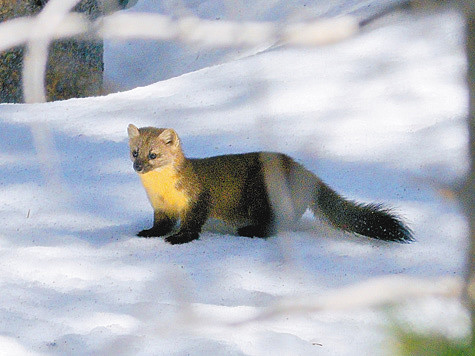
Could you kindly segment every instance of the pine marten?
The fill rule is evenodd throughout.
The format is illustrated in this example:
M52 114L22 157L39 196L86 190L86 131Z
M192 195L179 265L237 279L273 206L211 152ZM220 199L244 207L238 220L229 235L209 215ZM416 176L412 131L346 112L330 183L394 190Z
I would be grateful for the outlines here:
M169 235L180 220L180 229L164 239L171 244L183 244L199 238L202 227L208 218L216 218L236 226L238 235L250 237L267 237L282 229L291 228L309 207L315 215L321 215L335 228L386 241L412 242L412 232L401 220L388 209L379 204L361 204L343 198L312 173L285 154L266 152L224 155L200 159L189 159L184 156L178 135L173 129L146 127L140 129L130 123L128 127L130 154L134 170L139 174L154 211L154 227L139 232L137 236L150 237Z

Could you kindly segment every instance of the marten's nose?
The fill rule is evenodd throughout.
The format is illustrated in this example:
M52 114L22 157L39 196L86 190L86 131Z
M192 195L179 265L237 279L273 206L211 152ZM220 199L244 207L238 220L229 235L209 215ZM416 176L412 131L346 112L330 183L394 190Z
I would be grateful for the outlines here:
M143 164L140 164L142 163L135 161L137 162L134 162L133 166L135 171L138 172L144 171L143 170Z

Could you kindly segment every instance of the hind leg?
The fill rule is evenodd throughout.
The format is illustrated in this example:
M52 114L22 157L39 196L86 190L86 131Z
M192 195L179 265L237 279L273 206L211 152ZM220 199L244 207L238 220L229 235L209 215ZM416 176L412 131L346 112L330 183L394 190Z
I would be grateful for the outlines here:
M281 202L276 202L275 207L271 207L267 199L264 200L250 215L250 224L238 229L238 234L241 236L254 237L268 237L275 234L279 231L290 230L294 228L305 210L306 209L299 206L295 207L290 200L286 205Z
M274 220L272 211L270 206L267 200L263 199L260 204L256 204L249 209L250 224L239 228L238 227L237 231L240 236L251 237L267 238L275 233L274 224Z
M239 236L252 237L266 238L272 235L272 230L268 227L270 226L263 224L259 224L261 225L248 225L240 228L239 227L237 231L239 235Z

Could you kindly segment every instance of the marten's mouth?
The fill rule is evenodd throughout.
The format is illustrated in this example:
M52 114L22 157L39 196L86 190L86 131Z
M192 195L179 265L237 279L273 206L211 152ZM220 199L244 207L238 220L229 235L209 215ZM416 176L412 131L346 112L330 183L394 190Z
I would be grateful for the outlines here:
M140 174L144 174L150 171L152 169L146 165L140 163L136 161L135 163L134 161L133 167L136 172L136 173Z
M153 170L146 170L138 171L136 170L135 172L140 175L146 174L152 171Z

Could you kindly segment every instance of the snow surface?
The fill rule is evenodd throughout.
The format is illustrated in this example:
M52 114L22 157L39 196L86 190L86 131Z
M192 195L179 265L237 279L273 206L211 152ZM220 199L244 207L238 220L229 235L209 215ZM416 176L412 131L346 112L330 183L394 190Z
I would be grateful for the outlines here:
M466 335L469 319L458 301L439 299L416 300L394 310L363 309L341 312L329 311L306 315L287 315L234 327L231 323L251 317L285 296L322 295L329 290L387 274L405 274L418 277L462 276L464 265L466 224L455 204L439 195L437 188L460 180L467 167L465 122L467 95L464 85L464 61L460 18L449 12L430 16L394 15L353 39L323 48L276 48L121 93L100 97L31 105L0 104L0 286L0 351L6 354L207 355L387 355L391 350L391 321L399 311L408 323L456 337ZM333 231L307 213L300 228L266 240L237 237L219 224L210 224L197 242L172 247L160 239L140 239L134 233L152 224L152 210L128 158L126 128L128 123L176 128L188 155L196 157L259 150L274 150L290 154L345 196L362 201L380 201L392 206L406 218L415 232L416 242L408 245L380 242ZM61 189L50 187L34 149L30 127L49 128L59 157L51 160L47 177L61 176Z
M250 55L268 48L270 44L264 44L256 48L223 48L213 49L184 45L178 42L165 42L133 39L124 41L105 40L105 87L111 92L129 89L150 84L219 63L223 63ZM233 21L269 21L281 23L310 20L317 18L328 17L350 14L362 18L366 18L401 0L338 0L326 1L304 0L185 0L178 1L169 0L141 0L133 7L123 12L145 12L165 14L175 18L187 16L195 16L209 20L218 21L228 20Z

